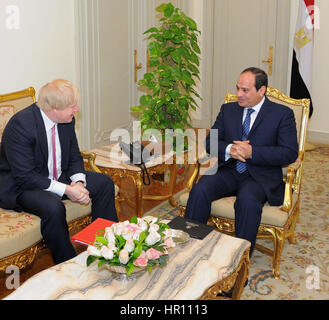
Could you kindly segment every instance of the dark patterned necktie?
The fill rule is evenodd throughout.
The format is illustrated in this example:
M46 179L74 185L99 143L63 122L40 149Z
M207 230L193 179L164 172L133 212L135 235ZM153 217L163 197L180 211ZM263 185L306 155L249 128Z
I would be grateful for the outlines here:
M254 113L254 110L250 108L248 108L246 117L243 123L242 128L242 141L248 140L247 139L250 129L250 116L253 111ZM238 160L236 164L236 168L239 173L242 173L246 171L246 163Z

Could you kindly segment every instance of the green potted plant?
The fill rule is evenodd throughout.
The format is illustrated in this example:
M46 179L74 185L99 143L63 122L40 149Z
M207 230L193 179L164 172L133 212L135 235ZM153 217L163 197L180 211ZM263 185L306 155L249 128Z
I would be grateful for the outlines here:
M175 8L171 3L164 3L155 9L162 14L161 23L160 27L153 27L147 30L144 34L148 35L149 45L148 43L149 63L150 69L137 84L147 89L147 93L141 96L139 106L131 107L131 110L139 115L142 130L151 129L151 128L160 130L163 137L168 139L168 135L164 137L165 129L172 129L178 131L187 129L192 127L191 122L190 111L195 109L199 106L195 100L196 97L201 98L195 88L196 84L195 80L199 79L200 52L200 48L198 44L198 37L200 33L194 20L186 16L179 8Z

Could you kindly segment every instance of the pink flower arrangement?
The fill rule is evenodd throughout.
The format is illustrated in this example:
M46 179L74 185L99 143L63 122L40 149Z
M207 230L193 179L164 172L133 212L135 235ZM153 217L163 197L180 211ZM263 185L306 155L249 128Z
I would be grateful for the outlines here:
M133 263L135 266L140 267L146 267L148 262L148 258L146 257L146 253L143 249L140 255Z
M155 265L165 266L168 258L168 249L174 247L175 243L170 234L168 225L161 222L159 218L151 217L142 218L133 217L130 221L126 221L114 224L104 230L101 230L100 235L97 235L94 243L88 246L88 250L87 266L97 260L99 267L105 264L112 266L124 266L128 275L134 271L135 267L139 268L143 268L147 267L150 272Z

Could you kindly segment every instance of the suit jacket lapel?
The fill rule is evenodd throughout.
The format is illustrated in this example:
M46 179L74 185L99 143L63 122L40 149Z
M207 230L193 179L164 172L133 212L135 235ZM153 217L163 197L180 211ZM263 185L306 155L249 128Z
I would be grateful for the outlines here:
M48 145L46 131L45 127L41 114L39 107L36 105L34 105L34 107L33 111L35 116L36 122L36 128L37 132L40 142L40 148L44 157L47 163L48 159Z
M259 124L260 124L267 112L267 108L269 101L266 96L265 99L265 100L257 116L249 133L248 137L253 134L253 133L256 129Z
M236 108L234 116L235 117L235 121L230 121L230 123L234 124L235 128L234 127L233 132L235 132L235 138L233 139L240 140L242 139L242 124L243 114L244 108L239 106L237 102L236 104Z
M68 139L66 134L65 133L65 129L67 125L59 123L57 126L59 138L61 149L61 161L63 164L63 160L65 156L69 154L69 139Z

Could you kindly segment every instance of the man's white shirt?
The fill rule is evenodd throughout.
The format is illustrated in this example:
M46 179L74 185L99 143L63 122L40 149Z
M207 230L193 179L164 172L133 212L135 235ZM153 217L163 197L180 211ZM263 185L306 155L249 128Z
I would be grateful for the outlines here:
M53 175L53 167L52 134L52 128L55 124L55 135L56 157L56 163L58 178L62 174L61 167L61 148L58 133L57 123L56 123L49 119L45 113L40 109L41 113L44 123L46 131L48 147L48 167L49 175L48 177L51 181L50 186L45 190L56 194L61 197L63 196L65 192L66 184L56 181ZM77 173L70 177L71 181L75 182L79 181L83 181L86 186L86 178L84 173Z
M242 123L242 125L246 117L248 109L252 109L255 111L251 113L250 118L250 126L249 131L250 131L259 112L265 100L265 95L262 100L256 105L253 107L248 108L244 108L243 112L243 116ZM226 148L225 153L225 161L227 161L230 157L231 159L230 152L231 148L233 144L229 144Z

